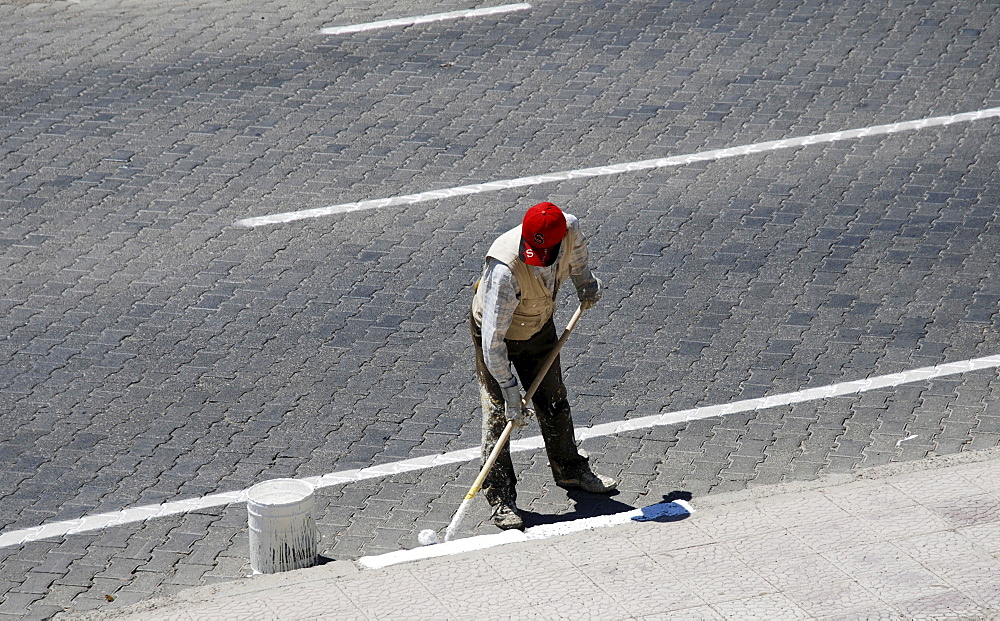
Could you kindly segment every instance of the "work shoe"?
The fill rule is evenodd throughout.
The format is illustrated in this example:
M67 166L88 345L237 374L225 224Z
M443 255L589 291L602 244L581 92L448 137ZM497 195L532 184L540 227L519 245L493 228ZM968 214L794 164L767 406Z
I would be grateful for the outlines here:
M617 483L613 478L595 473L588 468L580 473L577 477L557 480L557 484L563 487L581 489L587 492L598 494L606 494L617 490Z
M524 530L524 523L514 504L501 503L493 507L492 514L492 521L499 529L506 530L517 529Z

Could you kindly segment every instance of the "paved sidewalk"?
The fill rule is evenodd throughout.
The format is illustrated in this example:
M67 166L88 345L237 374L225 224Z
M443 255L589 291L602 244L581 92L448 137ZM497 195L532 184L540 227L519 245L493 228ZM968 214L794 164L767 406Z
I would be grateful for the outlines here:
M885 466L807 484L799 483L692 500L696 512L680 521L634 523L373 570L345 560L310 569L197 588L114 611L94 613L88 619L388 619L392 618L451 619L485 618L720 619L768 618L903 619L925 618L1000 619L1000 451L985 451Z

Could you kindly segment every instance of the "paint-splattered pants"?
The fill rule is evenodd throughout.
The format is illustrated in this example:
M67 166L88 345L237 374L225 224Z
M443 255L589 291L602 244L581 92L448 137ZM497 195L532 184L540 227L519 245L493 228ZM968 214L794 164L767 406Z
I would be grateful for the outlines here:
M587 457L578 450L567 394L562 378L558 355L532 399L552 472L556 480L572 478L587 467ZM482 431L482 458L484 462L492 451L507 424L504 399L499 384L486 367L483 355L481 330L470 313L470 329L475 347L477 374L479 382L483 414ZM519 379L523 392L533 383L546 357L558 340L554 323L551 318L540 331L525 341L506 340L509 358ZM493 507L502 502L514 503L516 499L516 479L508 445L503 448L494 466L484 482L483 493Z

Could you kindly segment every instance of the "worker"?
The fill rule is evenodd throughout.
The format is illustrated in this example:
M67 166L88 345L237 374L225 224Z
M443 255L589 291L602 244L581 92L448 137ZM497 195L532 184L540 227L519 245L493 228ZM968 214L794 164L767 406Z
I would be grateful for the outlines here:
M521 387L529 388L558 339L553 317L559 286L571 277L583 310L593 307L602 295L602 283L589 270L587 246L577 218L548 201L528 208L521 225L503 234L489 247L481 279L477 284L470 315L470 327L474 343L483 414L482 429L482 458L487 460L509 420L515 428L524 428L531 413L522 403ZM617 483L613 478L592 472L587 454L578 449L566 390L557 356L532 399L553 477L558 485L604 495L616 491ZM482 487L490 506L492 522L501 529L524 529L524 523L516 504L516 479L508 445L503 448Z

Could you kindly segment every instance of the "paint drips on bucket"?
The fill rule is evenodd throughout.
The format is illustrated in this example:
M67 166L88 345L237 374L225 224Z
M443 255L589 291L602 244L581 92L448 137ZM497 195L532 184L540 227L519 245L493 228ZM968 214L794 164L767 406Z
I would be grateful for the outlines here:
M304 481L293 479L276 479L258 484L248 490L247 498L251 567L255 573L268 574L310 567L316 564L319 535L313 516L313 487Z

